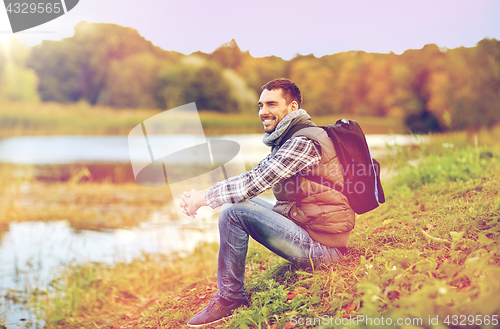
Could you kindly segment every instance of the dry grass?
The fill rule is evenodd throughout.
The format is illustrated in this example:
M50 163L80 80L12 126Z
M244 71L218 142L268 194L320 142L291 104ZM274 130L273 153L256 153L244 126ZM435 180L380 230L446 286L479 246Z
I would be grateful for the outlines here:
M66 182L43 182L36 180L32 173L32 166L26 165L0 164L0 238L8 229L10 222L35 221L46 221L65 220L75 229L101 230L118 228L135 227L141 223L149 220L152 213L159 212L168 216L173 210L170 192L166 187L154 188L140 186L134 182L121 184L115 184L107 182L97 183L93 182L79 183L70 181ZM171 218L176 218L173 213Z
M81 229L100 230L114 228L133 227L148 220L151 213L155 211L160 211L167 214L171 208L169 191L165 188L147 188L134 183L123 184L119 185L107 183L83 183L79 184L63 183L25 182L11 191L16 195L7 214L10 221L41 221L66 220L72 228Z

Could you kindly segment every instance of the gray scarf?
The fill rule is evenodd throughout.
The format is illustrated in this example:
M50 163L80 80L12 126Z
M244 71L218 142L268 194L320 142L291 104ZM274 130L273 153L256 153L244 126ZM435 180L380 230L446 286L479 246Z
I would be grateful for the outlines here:
M311 119L307 112L301 108L286 115L278 124L273 132L269 133L265 133L263 139L263 143L268 146L271 147L275 145L278 145L282 138L291 127L296 124L311 123L312 125Z

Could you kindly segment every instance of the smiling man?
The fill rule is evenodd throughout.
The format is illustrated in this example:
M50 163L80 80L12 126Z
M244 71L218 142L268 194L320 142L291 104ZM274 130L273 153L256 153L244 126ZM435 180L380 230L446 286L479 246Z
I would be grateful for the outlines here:
M301 108L302 93L295 83L287 79L276 79L265 84L259 100L259 116L265 132L263 142L271 148L271 153L252 170L218 183L206 190L185 192L180 199L185 214L194 217L201 206L222 207L219 217L220 243L217 274L218 292L206 307L188 322L188 326L195 327L212 324L232 315L232 311L247 303L244 283L245 261L250 236L270 250L300 267L332 263L341 259L346 250L351 230L354 226L355 216L345 196L333 188L334 184L343 186L342 170L332 142L324 130L315 126L307 112ZM271 188L277 201L274 205L256 196ZM295 125L308 126L292 133Z
M258 104L260 109L259 116L263 124L264 131L267 133L272 133L275 129L277 125L285 116L298 109L299 105L300 99L295 100L291 100L291 95L283 94L283 89L271 89L273 90L264 89L262 93ZM300 93L295 97L297 98L301 97ZM296 95L297 91L295 91Z

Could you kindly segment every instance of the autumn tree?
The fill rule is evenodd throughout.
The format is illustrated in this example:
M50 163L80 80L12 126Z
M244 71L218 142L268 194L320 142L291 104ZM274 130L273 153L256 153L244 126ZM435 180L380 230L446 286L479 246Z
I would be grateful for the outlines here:
M237 69L240 65L242 61L243 56L244 56L239 47L233 38L231 41L222 45L213 52L208 58L217 62L221 67L226 68Z
M338 103L334 92L335 76L334 71L328 69L318 60L312 55L306 56L298 56L290 62L288 69L290 79L296 82L304 91L304 97L303 106L309 113L319 115L326 115L339 112Z
M238 101L231 96L231 85L223 75L223 71L220 67L201 58L199 58L195 55L175 65L166 65L159 74L158 81L155 94L158 107L167 109L179 106L187 103L196 102L198 110L208 110L220 112L236 112L239 108Z
M72 102L83 99L95 105L99 100L101 93L105 89L112 64L131 56L143 53L149 53L161 59L170 55L142 37L136 30L113 24L93 24L81 22L75 26L75 36L59 41L43 41L41 45L35 46L27 64L35 70L40 79L39 93L44 101Z
M111 61L106 76L106 80L97 100L97 104L121 108L129 107L130 108L155 108L157 104L154 95L156 87L158 83L158 71L161 66L167 64L168 62L160 60L151 53L141 53L126 57L120 60L115 60Z
M288 65L282 58L274 56L259 58L255 58L246 53L245 52L240 64L235 71L245 80L249 88L259 95L262 91L261 87L267 82L277 78L286 77L286 72Z

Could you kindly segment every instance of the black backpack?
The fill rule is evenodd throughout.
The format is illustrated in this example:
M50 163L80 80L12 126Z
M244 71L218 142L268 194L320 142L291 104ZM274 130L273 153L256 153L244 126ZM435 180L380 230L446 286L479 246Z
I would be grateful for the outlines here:
M344 179L344 186L335 185L333 188L342 193L348 198L351 208L358 214L363 214L378 207L380 204L385 202L385 198L380 179L380 166L379 162L372 158L366 140L364 133L358 123L354 120L343 119L327 126L318 126L327 132L333 143L339 159ZM281 141L281 145L295 133L301 129L312 126L307 124L297 124L290 129L285 135ZM318 183L323 184L323 181L317 180ZM312 177L308 177L308 179L316 180Z

